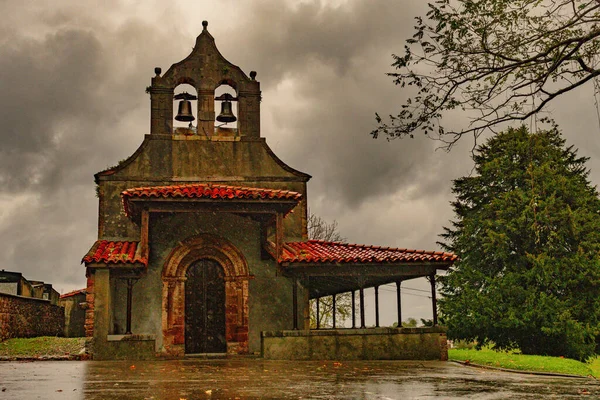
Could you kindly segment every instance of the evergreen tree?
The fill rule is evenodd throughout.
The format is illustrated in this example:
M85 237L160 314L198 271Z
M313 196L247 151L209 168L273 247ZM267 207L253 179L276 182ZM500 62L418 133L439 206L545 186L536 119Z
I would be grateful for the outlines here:
M461 258L442 280L440 308L450 337L457 339L475 340L481 345L491 342L499 349L518 348L524 353L563 356L583 360L597 352L600 335L600 202L596 189L588 182L587 158L578 156L576 150L567 146L557 130L530 134L525 127L503 132L479 146L474 156L475 168L473 175L454 180L453 190L457 198L452 204L457 218L442 236L444 247Z

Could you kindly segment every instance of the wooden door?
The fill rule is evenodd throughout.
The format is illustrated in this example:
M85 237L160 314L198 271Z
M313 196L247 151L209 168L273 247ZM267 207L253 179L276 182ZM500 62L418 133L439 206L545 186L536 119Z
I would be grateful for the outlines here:
M216 262L208 259L203 259L195 262L188 268L185 286L185 345L186 353L226 353L225 324L225 285L223 268Z

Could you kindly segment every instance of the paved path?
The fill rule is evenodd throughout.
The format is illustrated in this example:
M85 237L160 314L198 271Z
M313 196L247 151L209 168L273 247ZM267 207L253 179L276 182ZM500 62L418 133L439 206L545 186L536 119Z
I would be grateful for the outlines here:
M446 362L412 362L398 361L362 362L308 362L266 361L258 359L200 361L199 360L132 362L102 362L86 361L0 362L0 399L84 399L88 400L111 399L186 400L209 399L427 399L433 398L454 399L562 399L577 398L600 399L600 382L594 380L545 377L479 369Z

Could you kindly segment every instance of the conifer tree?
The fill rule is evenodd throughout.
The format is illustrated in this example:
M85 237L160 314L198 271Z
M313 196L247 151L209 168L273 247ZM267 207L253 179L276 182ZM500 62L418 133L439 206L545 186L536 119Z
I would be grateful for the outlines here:
M475 168L471 175L454 181L453 191L457 199L452 203L456 218L442 235L444 248L455 253L461 258L442 280L440 308L450 337L476 341L481 345L492 342L498 349L519 348L523 353L562 356L583 360L593 355L599 349L600 327L600 203L597 190L588 181L587 158L578 156L573 147L567 147L557 130L533 133L522 127L503 132L479 146L474 156Z

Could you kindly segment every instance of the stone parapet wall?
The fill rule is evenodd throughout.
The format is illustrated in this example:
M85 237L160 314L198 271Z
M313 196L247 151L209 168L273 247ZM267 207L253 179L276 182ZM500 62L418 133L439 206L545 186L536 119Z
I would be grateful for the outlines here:
M53 336L63 336L65 315L63 308L52 304L47 300L12 295L8 294L0 293L0 341L11 338L20 337Z
M423 328L386 328L364 329L312 330L283 331L273 332L262 332L262 356L266 359L293 360L444 360L448 359L446 330L442 327L425 327Z

